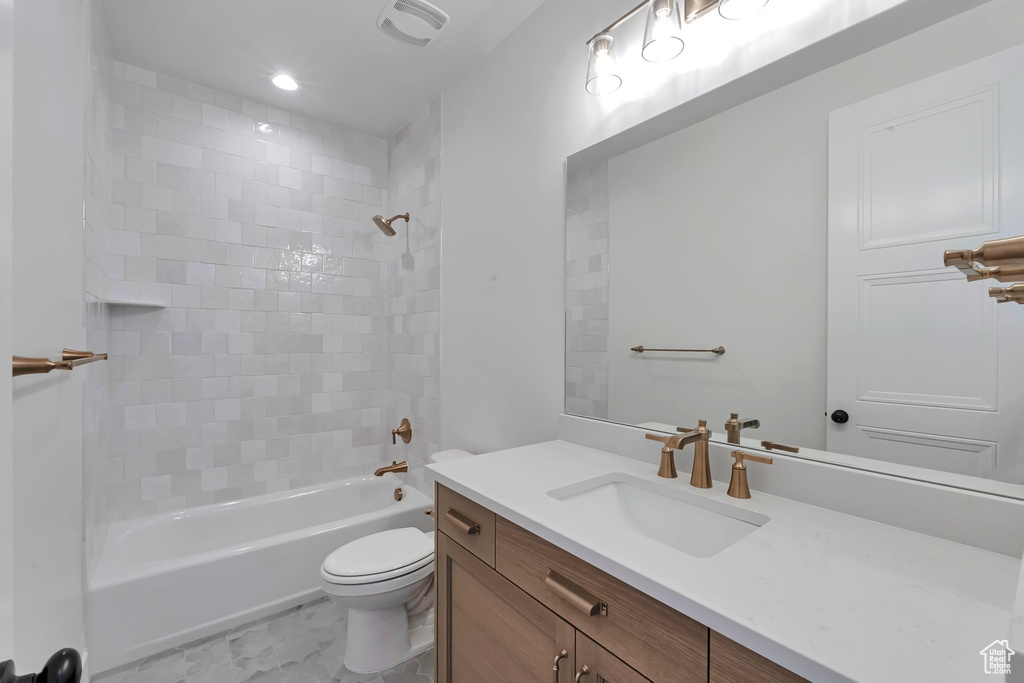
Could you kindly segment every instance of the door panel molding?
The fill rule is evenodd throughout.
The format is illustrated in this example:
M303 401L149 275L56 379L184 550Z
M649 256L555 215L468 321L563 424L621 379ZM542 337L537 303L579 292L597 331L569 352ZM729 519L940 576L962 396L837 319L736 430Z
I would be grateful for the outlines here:
M983 89L970 91L941 102L865 127L860 136L860 192L859 249L865 250L998 233L999 172L998 131L999 92L997 83ZM922 146L914 134L944 139L945 145L933 147ZM944 173L944 181L957 180L945 187L940 201L936 201L935 188ZM958 215L974 219L958 225L945 223ZM916 223L921 227L904 227ZM977 206L966 205L977 200Z
M859 277L858 355L857 376L859 401L994 412L998 410L998 320L994 302L983 288L964 282L960 272L947 269L934 269L913 272L872 274ZM948 363L949 357L967 357L966 361ZM934 323L921 327L920 321L927 318ZM909 386L912 381L920 382L917 387Z
M886 461L908 465L926 467L973 476L990 477L996 472L998 465L998 446L996 442L934 434L923 433L857 424L858 438L865 453L883 451Z

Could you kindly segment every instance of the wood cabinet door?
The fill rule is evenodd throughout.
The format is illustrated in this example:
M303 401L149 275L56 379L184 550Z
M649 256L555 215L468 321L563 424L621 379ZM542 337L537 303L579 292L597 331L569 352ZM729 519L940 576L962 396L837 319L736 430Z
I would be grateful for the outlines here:
M578 630L576 636L576 670L580 683L650 683L650 681Z
M575 658L574 628L442 533L437 533L436 566L437 594L436 635L437 683L572 683ZM564 649L566 655L558 661L558 672L554 671L555 660Z

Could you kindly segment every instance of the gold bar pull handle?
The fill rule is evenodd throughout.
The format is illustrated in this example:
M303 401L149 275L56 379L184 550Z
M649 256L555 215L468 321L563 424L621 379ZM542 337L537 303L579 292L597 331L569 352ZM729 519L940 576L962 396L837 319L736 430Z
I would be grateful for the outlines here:
M761 441L762 447L768 450L776 450L794 453L799 453L799 448L796 447L765 440Z
M549 569L545 579L545 584L557 595L568 602L573 606L589 616L608 616L608 604L577 584L553 570Z
M560 661L568 657L568 652L564 648L555 656L552 668L553 672L553 683L559 683Z
M456 510L449 508L445 514L445 519L462 532L468 535L475 535L480 534L480 525Z

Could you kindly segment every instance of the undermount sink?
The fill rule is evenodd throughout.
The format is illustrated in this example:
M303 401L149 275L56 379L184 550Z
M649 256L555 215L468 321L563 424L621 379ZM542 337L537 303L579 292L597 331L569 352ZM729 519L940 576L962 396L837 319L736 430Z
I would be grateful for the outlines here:
M638 534L695 557L709 558L734 544L771 520L765 515L691 493L685 490L672 488L622 473L611 473L599 477L549 491L548 495L581 512L602 529Z

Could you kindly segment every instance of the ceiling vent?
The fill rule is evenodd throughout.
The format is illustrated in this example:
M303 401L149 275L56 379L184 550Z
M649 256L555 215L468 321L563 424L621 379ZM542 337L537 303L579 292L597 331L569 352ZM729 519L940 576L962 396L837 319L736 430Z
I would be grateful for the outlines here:
M408 44L420 47L424 47L435 41L449 21L449 16L439 8L424 0L389 0L378 17L377 24L382 31L394 38Z

